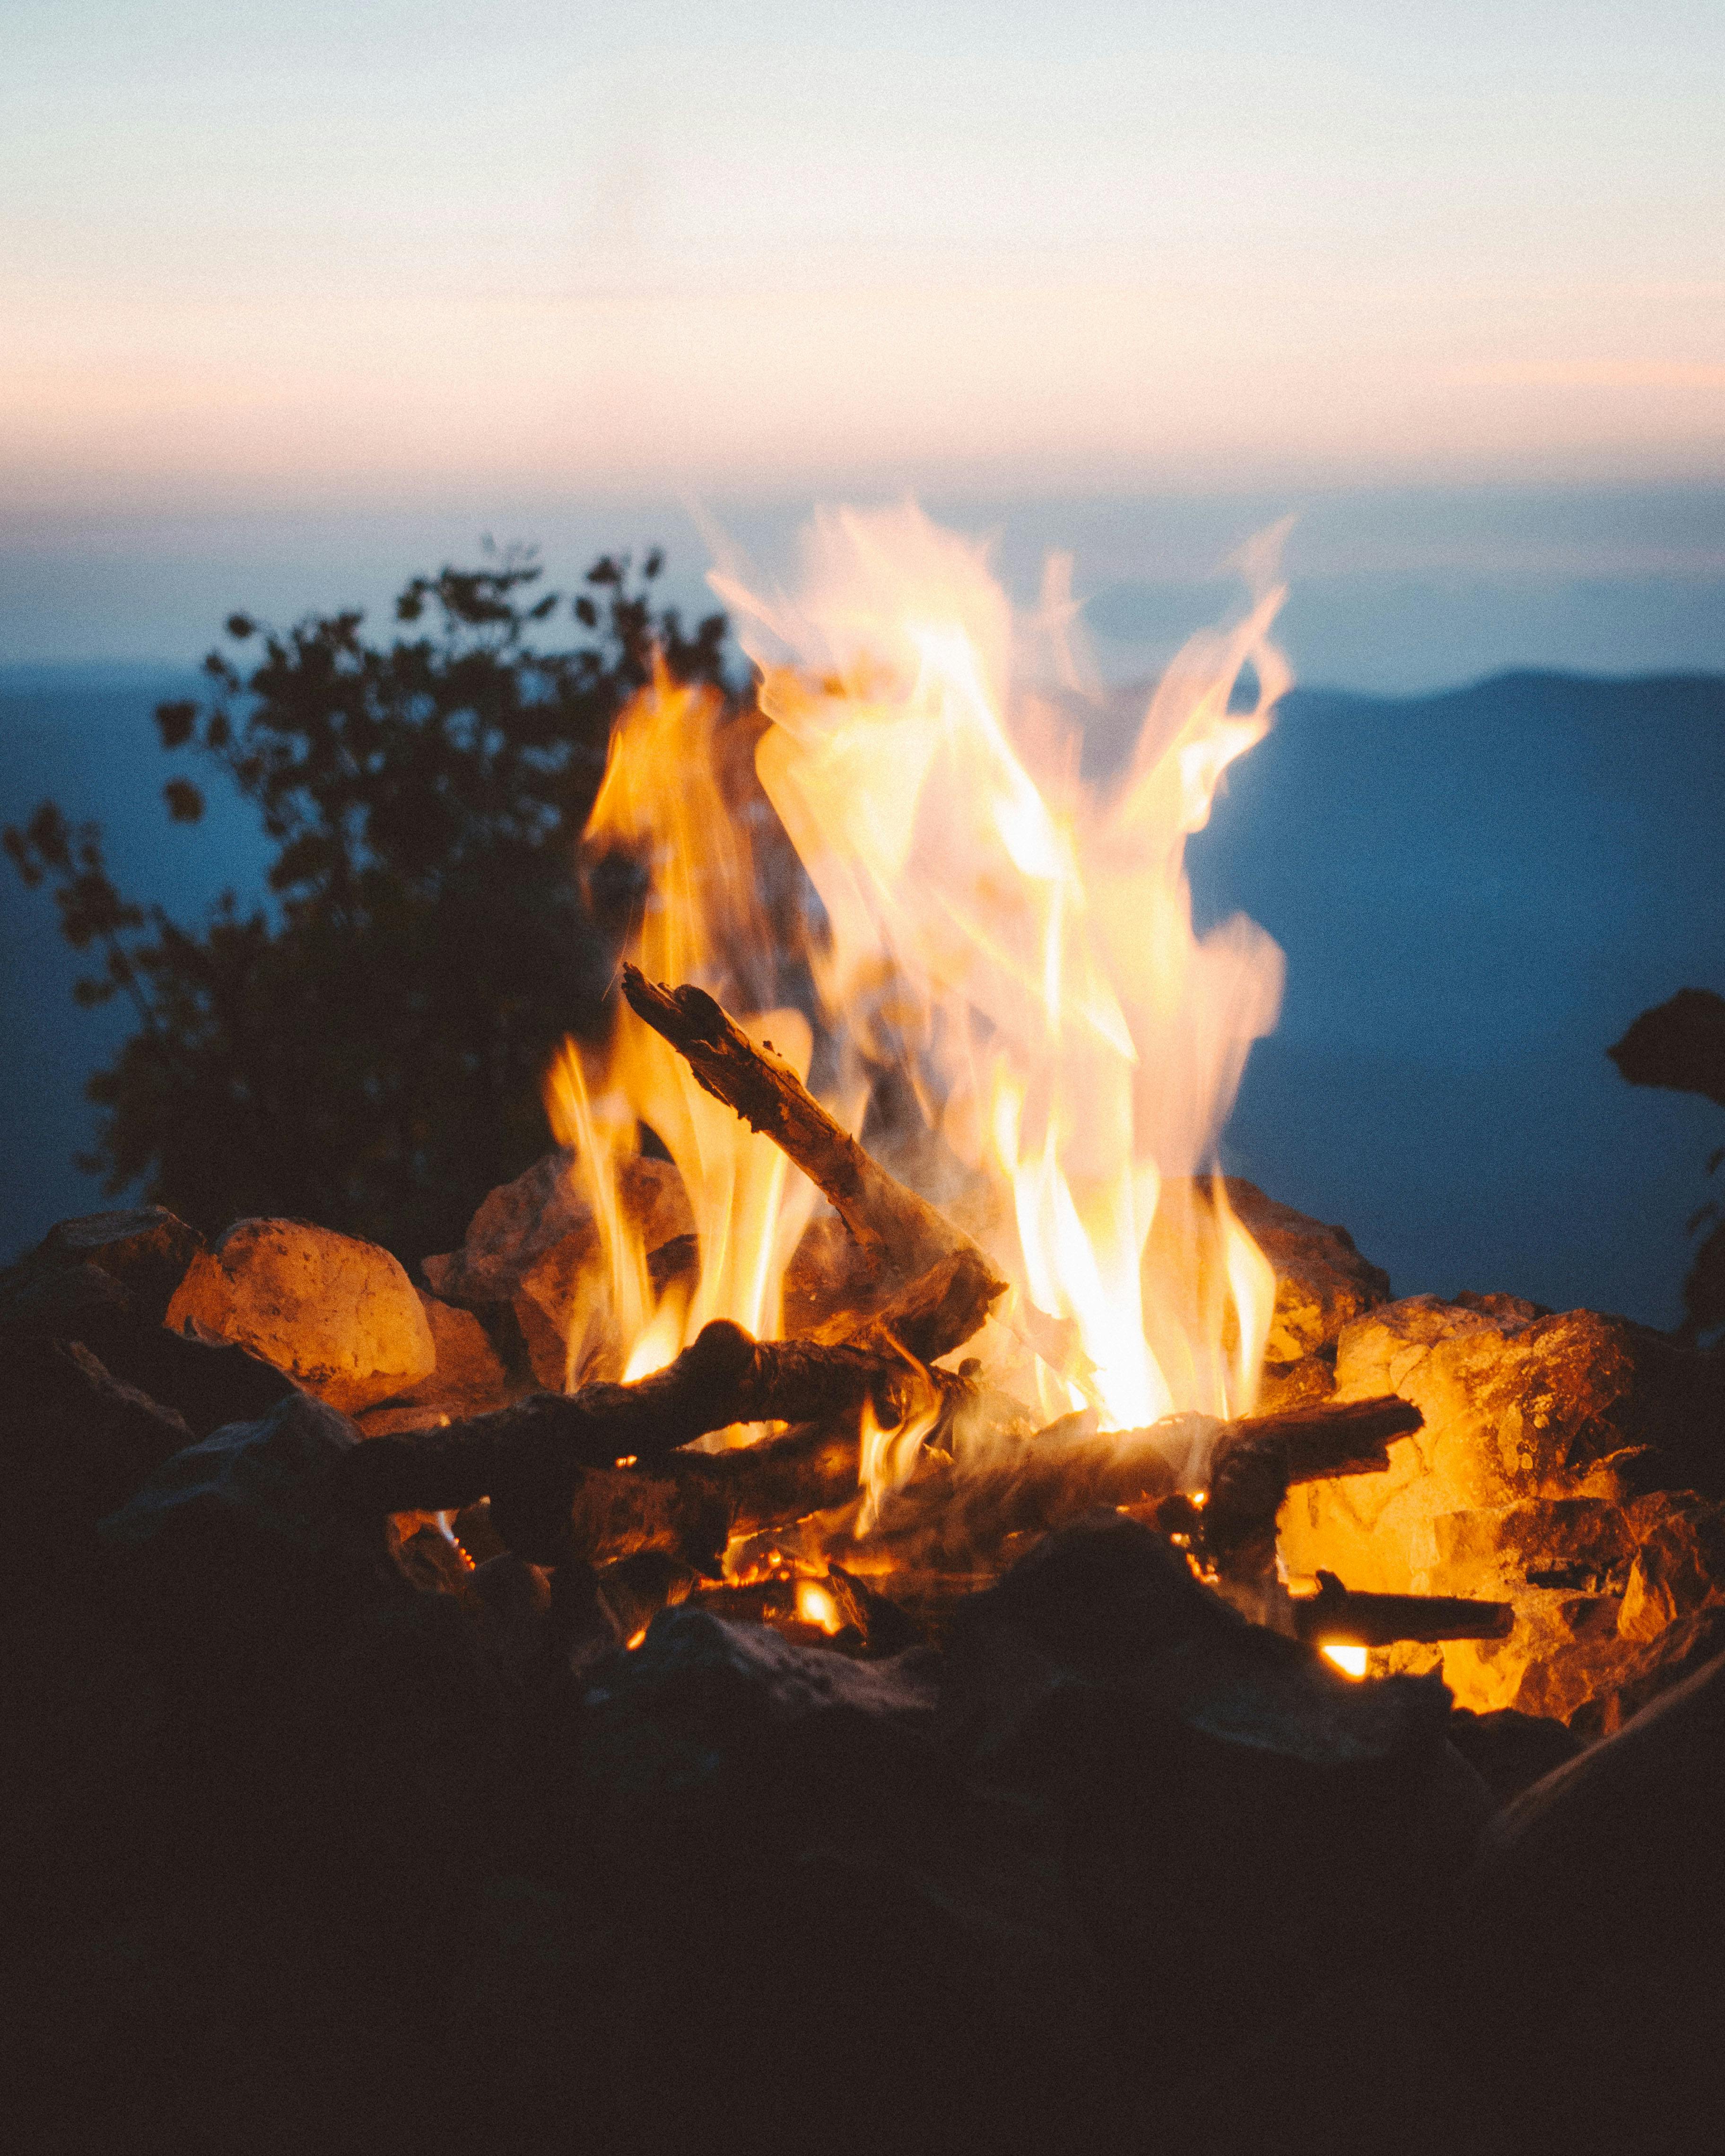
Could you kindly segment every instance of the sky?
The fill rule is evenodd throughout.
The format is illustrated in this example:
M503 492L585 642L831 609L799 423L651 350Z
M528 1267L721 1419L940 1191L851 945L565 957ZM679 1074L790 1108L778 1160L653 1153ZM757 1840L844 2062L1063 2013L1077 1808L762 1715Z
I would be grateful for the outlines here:
M814 501L917 495L946 521L991 535L1009 588L1033 595L1046 549L1069 549L1098 662L1117 681L1141 681L1237 597L1217 571L1250 535L1292 514L1281 637L1305 685L1420 696L1520 667L1620 676L1725 671L1725 18L1720 2L1301 0L659 0L646 8L430 0L6 0L0 17L0 761L8 816L50 785L150 864L162 847L141 664L183 670L237 607L278 623L358 603L376 612L413 572L474 557L481 535L539 542L561 583L605 549L668 545L674 596L695 608L716 528L770 578ZM1584 803L1640 771L1606 726L1617 778L1529 789L1551 833L1522 844L1512 801L1490 846L1571 863L1574 893L1627 920L1663 893L1658 840L1604 865L1562 850ZM76 1072L43 1061L40 1014L53 925L12 890L0 982L20 1017L18 1064L65 1096ZM1431 802L1466 802L1495 721L1421 797L1394 772L1366 823L1430 875ZM1302 973L1381 1000L1399 977L1369 939L1301 937L1291 899L1265 897ZM1276 826L1240 825L1239 859L1296 860L1337 783L1316 733L1311 788ZM1295 993L1267 1074L1296 1102L1327 1081L1286 1074L1338 1019L1330 1006L1301 1034ZM1545 948L1508 901L1469 946L1487 977L1497 947ZM1345 1177L1329 1201L1317 1168L1300 1201L1373 1224ZM1506 1132L1543 1081L1531 1050L1522 1095L1493 1080ZM1397 887L1408 918L1448 919L1435 884ZM1614 1015L1599 1004L1571 1060L1591 1070ZM1476 1014L1481 1055L1509 1056L1507 1020ZM1712 754L1705 715L1682 754Z
M330 604L321 572L381 586L496 526L578 549L603 529L685 539L690 505L747 522L814 499L915 490L1034 544L1065 542L1076 505L1126 505L1151 584L1201 578L1260 514L1306 508L1309 578L1538 586L1632 585L1629 664L1657 650L1671 598L1725 577L1725 9L1708 4L1307 5L855 0L614 8L165 0L8 0L0 75L0 660L183 656L235 598L222 570ZM1312 631L1321 673L1352 656ZM1373 637L1402 634L1393 604Z

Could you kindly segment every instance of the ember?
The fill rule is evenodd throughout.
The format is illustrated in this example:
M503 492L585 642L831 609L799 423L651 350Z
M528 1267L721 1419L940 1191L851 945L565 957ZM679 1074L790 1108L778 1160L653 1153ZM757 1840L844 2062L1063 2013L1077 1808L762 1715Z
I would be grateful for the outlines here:
M248 2146L394 2146L413 2091L437 2090L440 2146L755 2147L783 2136L845 2148L1276 2147L1313 2086L1323 2141L1356 2148L1663 2147L1716 2071L1713 1823L1694 1793L1719 1771L1725 1644L1725 1399L1718 1361L1619 1321L1486 1295L1400 1301L1349 1239L1216 1173L1214 1149L1250 1045L1275 1019L1281 958L1247 923L1193 935L1182 849L1283 687L1266 564L1240 626L1188 648L1159 687L1120 789L1092 795L1050 704L1012 693L1014 632L978 555L911 512L819 524L802 596L768 603L731 586L763 671L757 723L660 679L622 722L588 832L589 869L628 856L617 1024L601 1055L565 1050L547 1091L559 1150L489 1198L421 1291L387 1252L294 1220L241 1220L212 1245L159 1209L65 1223L3 1281L4 1447L16 1527L12 1626L28 1856L10 1877L31 1979L11 2039L59 2058L44 2000L113 2035L100 2072L55 2087L64 2145ZM1526 2009L1521 1941L1561 1989L1580 1907L1599 1909L1599 1966L1640 1968L1655 2011L1623 2010L1609 2046L1504 2042ZM1055 673L1081 678L1054 615Z

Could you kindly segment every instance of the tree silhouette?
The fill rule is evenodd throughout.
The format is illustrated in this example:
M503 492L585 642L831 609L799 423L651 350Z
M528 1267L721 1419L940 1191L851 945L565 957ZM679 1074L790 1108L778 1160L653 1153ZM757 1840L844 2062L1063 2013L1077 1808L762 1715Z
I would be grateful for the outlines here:
M126 995L136 1008L137 1028L86 1090L102 1111L95 1152L81 1159L116 1196L134 1186L211 1233L248 1213L295 1214L375 1239L411 1259L457 1240L480 1196L543 1151L541 1076L559 1038L595 1026L608 964L573 873L575 840L592 805L614 717L659 664L676 678L725 685L726 621L714 613L685 633L675 611L652 604L662 557L601 558L572 599L535 590L542 572L531 552L511 548L475 568L413 578L394 604L398 633L388 644L367 640L360 612L309 618L280 634L236 613L225 624L234 646L263 645L249 673L222 650L206 659L207 699L157 706L162 744L217 767L255 808L276 852L267 878L274 904L244 912L229 891L198 929L120 895L107 872L99 826L71 824L50 801L3 841L27 884L52 887L67 939L98 961L74 992L86 1005ZM195 824L205 805L198 784L176 775L163 788L170 819ZM546 648L556 622L572 615L585 638L571 649Z
M1630 1083L1695 1092L1725 1107L1725 998L1709 990L1685 988L1664 1004L1641 1014L1608 1054ZM1692 1235L1705 1227L1710 1230L1699 1247L1685 1283L1685 1317L1680 1332L1692 1341L1725 1327L1725 1216L1717 1200L1698 1207L1686 1224ZM1719 1148L1707 1161L1707 1173L1714 1173L1725 1158L1725 1148Z

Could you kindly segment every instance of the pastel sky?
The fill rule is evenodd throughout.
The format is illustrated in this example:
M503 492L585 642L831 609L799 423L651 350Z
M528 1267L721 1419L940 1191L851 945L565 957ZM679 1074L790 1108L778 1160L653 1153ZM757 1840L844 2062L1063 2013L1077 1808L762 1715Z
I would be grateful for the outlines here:
M733 0L629 8L413 0L8 0L0 76L0 503L10 516L486 498L916 485L991 493L1395 483L1641 484L1725 477L1725 11L1715 0L1496 4L1122 0Z

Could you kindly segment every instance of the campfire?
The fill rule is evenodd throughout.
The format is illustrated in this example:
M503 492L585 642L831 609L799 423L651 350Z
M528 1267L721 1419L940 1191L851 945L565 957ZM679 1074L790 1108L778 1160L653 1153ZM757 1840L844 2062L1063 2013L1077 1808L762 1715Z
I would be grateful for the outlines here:
M1563 1922L1505 1943L1491 1916L1556 1860L1513 1825L1558 1810L1609 1830L1614 1735L1668 1690L1709 1714L1725 1647L1725 1435L1717 1362L1623 1320L1482 1292L1400 1301L1350 1238L1219 1172L1217 1147L1251 1046L1276 1020L1281 953L1244 919L1194 933L1183 854L1289 680L1271 633L1281 594L1261 549L1240 622L1188 646L1159 682L1122 771L1090 781L1074 716L1091 696L1060 573L1017 624L978 552L909 511L819 521L794 597L721 583L761 675L757 712L661 678L624 715L583 842L580 873L619 951L614 1024L602 1047L567 1044L546 1087L554 1149L488 1200L418 1287L391 1255L310 1223L241 1220L211 1245L159 1209L64 1223L8 1280L6 1337L40 1407L11 1440L29 1578L75 1577L140 1664L157 1717L124 1729L120 1772L192 1741L237 1873L360 1911L343 1953L381 1988L415 2073L460 2035L471 2137L538 2148L572 2106L609 2146L777 2139L783 2120L841 2146L1137 2147L1163 2128L1220 2148L1303 2107L1357 2146L1413 2146L1408 2105L1436 2105L1438 2147L1536 2146L1532 2119L1587 2138L1588 2045L1563 2046L1565 2097L1505 2038L1522 1976L1563 1964ZM345 2107L296 2092L309 2147L378 2096L362 2061L290 2016ZM233 1819L275 1812L283 1785L358 1818L262 1857ZM947 2101L942 2125L901 2128L872 2070ZM232 2136L253 2082L203 2051L197 2072ZM1688 1725L1664 1702L1635 1758ZM461 1937L403 1907L459 1904ZM792 1997L820 1968L844 2003ZM398 1845L377 1826L408 1787Z

